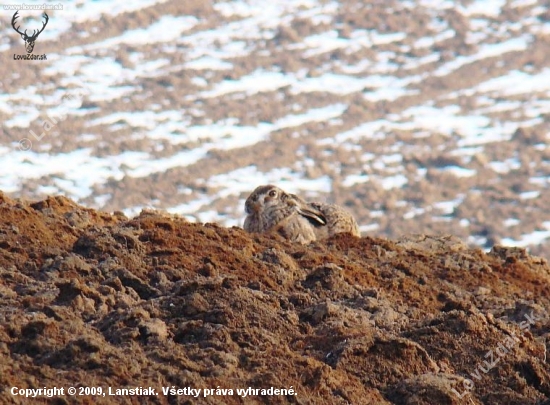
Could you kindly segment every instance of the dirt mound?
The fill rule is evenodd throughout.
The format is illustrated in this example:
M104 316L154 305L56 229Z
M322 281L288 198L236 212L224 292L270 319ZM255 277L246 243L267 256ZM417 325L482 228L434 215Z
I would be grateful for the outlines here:
M148 211L135 218L99 213L57 196L34 204L0 196L0 384L5 390L0 403L31 403L24 393L35 396L34 403L65 403L248 404L539 404L550 396L550 371L546 356L550 326L550 268L544 259L530 256L523 250L497 247L487 254L450 237L410 236L399 241L343 235L307 246L245 233L242 229L190 223L178 217ZM76 387L76 395L70 395L69 387Z

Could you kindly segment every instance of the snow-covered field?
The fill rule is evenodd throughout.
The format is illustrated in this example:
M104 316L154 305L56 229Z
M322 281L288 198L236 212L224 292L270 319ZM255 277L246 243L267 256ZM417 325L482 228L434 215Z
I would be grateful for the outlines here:
M48 54L45 61L15 61L12 55L25 53L24 42L9 24L15 10L2 9L0 48L3 70L0 99L0 189L15 196L38 198L53 194L64 194L88 206L134 214L144 207L162 208L198 221L216 222L229 226L242 224L244 199L258 184L273 183L302 195L347 205L357 218L365 235L394 237L407 233L452 233L486 249L497 243L531 248L533 252L550 257L550 212L547 208L550 165L549 133L550 101L550 6L543 0L422 0L377 2L302 0L189 2L142 0L122 4L105 1L63 2L63 10L51 10L49 24L36 40L34 54ZM31 30L41 26L40 11L21 10L20 23Z

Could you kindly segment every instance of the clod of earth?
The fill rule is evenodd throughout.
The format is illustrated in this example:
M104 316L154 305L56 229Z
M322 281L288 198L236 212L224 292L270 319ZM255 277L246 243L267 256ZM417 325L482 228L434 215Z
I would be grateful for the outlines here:
M0 193L0 386L4 387L1 403L30 403L28 398L10 393L11 388L100 387L108 394L141 387L140 395L58 396L55 403L104 404L108 403L293 404L540 404L550 396L550 372L546 355L549 342L550 268L544 259L528 255L525 250L495 246L489 253L469 248L454 238L420 235L394 240L339 235L310 245L293 244L281 238L246 233L243 229L193 223L163 213L145 212L133 219L86 209L61 196L34 203L9 199Z

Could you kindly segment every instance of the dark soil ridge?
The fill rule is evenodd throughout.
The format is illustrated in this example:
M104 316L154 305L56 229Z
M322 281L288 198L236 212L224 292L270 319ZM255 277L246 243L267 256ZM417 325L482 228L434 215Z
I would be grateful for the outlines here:
M148 211L133 219L86 209L61 196L34 203L9 199L0 193L0 387L4 387L1 403L258 404L540 404L550 396L550 372L546 354L549 343L550 268L544 259L528 255L523 249L495 247L488 253L468 247L453 237L414 236L395 241L377 238L342 235L306 246L213 225L190 223L179 217ZM74 387L154 387L158 396L67 396L31 400L10 394L11 388ZM210 396L163 395L162 387L213 389L234 389L234 395ZM238 396L236 388L294 388L296 396Z

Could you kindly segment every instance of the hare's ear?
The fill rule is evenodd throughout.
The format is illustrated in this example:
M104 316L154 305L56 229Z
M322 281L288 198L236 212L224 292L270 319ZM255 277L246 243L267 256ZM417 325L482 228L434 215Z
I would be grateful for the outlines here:
M327 224L327 220L322 212L310 206L303 206L303 205L298 207L298 211L300 215L304 216L311 223L316 226L321 226Z
M290 201L288 202L293 204L291 205L299 205L299 201L301 201L300 197L296 196L298 195L288 193L284 193L284 200Z

